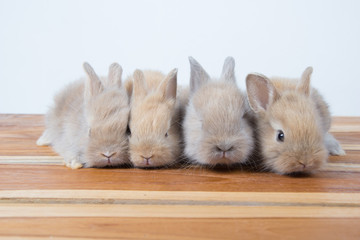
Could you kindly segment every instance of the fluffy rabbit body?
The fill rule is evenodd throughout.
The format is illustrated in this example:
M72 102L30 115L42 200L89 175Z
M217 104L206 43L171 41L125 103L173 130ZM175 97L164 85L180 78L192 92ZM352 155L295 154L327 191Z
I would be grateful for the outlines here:
M180 127L181 103L177 99L177 69L174 69L166 76L160 72L154 71L144 71L136 70L133 75L126 82L127 88L132 90L130 120L129 125L131 133L129 144L130 160L135 167L146 168L169 166L176 163L181 153L181 134Z
M220 79L211 79L207 73L197 61L191 57L189 59L191 68L190 87L190 96L189 103L186 110L183 126L185 142L185 154L192 162L210 167L218 165L230 165L238 163L243 163L247 161L254 147L253 133L249 121L249 107L245 96L237 87L234 71L235 63L233 58L229 57L225 60L222 72Z
M71 168L116 166L128 163L128 137L126 133L129 111L129 99L125 90L121 85L122 67L116 63L112 64L109 69L109 77L100 79L88 63L84 63L84 68L87 75L86 79L73 82L55 96L55 104L49 111L46 116L46 129L41 137L37 140L37 145L52 145L55 151L64 157L65 165Z
M294 79L276 78L270 79L260 74L249 74L246 80L249 102L251 107L257 115L259 123L258 134L264 160L264 167L279 174L289 174L299 172L306 173L310 173L321 168L326 162L329 153L335 155L344 155L345 153L335 138L328 132L331 124L331 118L328 106L318 91L310 86L310 78L313 70L309 66L303 73L300 79Z

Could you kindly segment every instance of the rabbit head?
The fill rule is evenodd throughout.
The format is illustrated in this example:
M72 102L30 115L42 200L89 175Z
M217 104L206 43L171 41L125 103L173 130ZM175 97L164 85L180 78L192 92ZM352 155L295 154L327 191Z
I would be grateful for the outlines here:
M178 131L173 120L175 109L177 86L177 69L173 69L166 77L158 72L145 72L145 76L141 70L136 70L133 75L133 90L131 104L130 129L131 133L130 142L130 160L135 167L146 168L150 168L171 165L176 161L179 154L179 145L180 139ZM154 84L154 80L158 80L159 84ZM151 83L154 86L150 87Z
M249 109L246 98L237 87L234 71L235 62L233 58L229 57L225 60L221 76L218 81L213 81L199 63L191 57L189 57L191 67L190 88L191 94L184 121L185 153L190 159L196 163L212 167L216 165L229 165L237 163L242 163L246 161L254 146L252 130L245 117Z
M84 92L85 118L88 125L88 141L84 156L86 160L84 167L95 167L116 166L128 163L128 141L127 128L129 116L129 99L125 90L122 86L122 69L120 65L116 63L110 65L108 77L101 80L88 63L84 63L84 69L87 75Z
M328 153L324 145L324 133L321 126L321 120L316 108L316 104L312 99L310 95L311 91L310 80L312 72L312 68L308 67L294 88L286 87L281 90L275 87L274 82L260 74L249 74L246 79L247 90L250 106L257 115L259 120L259 139L264 159L265 167L280 174L287 174L299 172L309 173L320 168L326 161ZM283 82L283 86L290 83Z

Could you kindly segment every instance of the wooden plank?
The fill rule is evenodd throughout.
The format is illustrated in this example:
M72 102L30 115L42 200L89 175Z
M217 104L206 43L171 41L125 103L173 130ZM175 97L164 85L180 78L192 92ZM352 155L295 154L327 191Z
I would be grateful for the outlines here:
M356 164L340 163L329 163L324 167L323 167L322 171L329 171L340 172L338 171L345 172L360 172L360 164Z
M42 191L34 190L30 191L0 191L0 217L161 217L212 218L245 217L257 218L272 217L341 217L360 217L360 193L343 194L325 193L250 193L195 192L131 191L111 191L97 190L93 191L83 190L70 191L66 190L46 190Z
M331 129L330 131L333 132L360 132L360 117L333 117Z
M360 172L319 172L310 177L293 177L283 176L272 173L263 173L249 172L238 170L212 170L195 168L187 169L153 169L155 170L108 168L110 169L85 169L75 170L69 169L63 166L37 165L27 165L14 164L10 165L0 165L0 190L48 189L93 189L116 190L175 191L199 191L244 192L356 192L360 192Z
M156 205L150 204L146 205L138 204L70 204L8 204L4 203L0 205L0 217L150 217L155 218L159 217L174 218L285 218L360 218L360 206L351 207L339 206L341 207L313 206L243 206L221 205L213 205L209 206L201 205Z
M63 158L59 156L0 156L0 164L19 164L42 165L64 165L63 162ZM348 163L350 162L343 161L339 161L342 163L333 163L329 162L322 170L323 171L343 171L356 172L360 172L360 164ZM190 168L199 168L195 166L194 166ZM337 157L332 157L329 161L333 160L331 159ZM360 159L359 158L359 163L360 163Z
M0 236L7 239L16 239L16 237L24 239L41 239L45 238L58 239L151 239L197 240L200 239L205 240L216 239L220 240L231 239L306 239L325 239L329 240L336 239L358 239L360 232L360 221L354 221L354 219L344 218L329 219L313 218L299 218L293 219L289 218L273 219L264 218L250 219L219 219L159 218L50 218L24 218L20 219L10 218L0 218Z
M334 135L334 137L342 144L340 145L347 144L353 144L356 146L360 144L359 140L360 138L360 132L345 132L347 133L341 132L336 132L332 134ZM348 149L346 150L350 150L352 149Z
M349 133L356 132L360 132L360 127L358 123L350 124L346 125L342 124L337 123L339 124L333 124L331 127L330 132L334 133L335 132Z
M346 155L344 156L330 156L328 162L331 163L349 163L360 164L360 151L348 151L350 150L346 151Z
M288 192L219 192L177 191L135 191L113 190L2 190L0 193L0 203L33 203L58 203L60 202L85 204L94 203L101 204L105 203L122 204L145 204L150 203L162 205L162 204L185 205L218 205L255 206L273 206L275 205L282 206L343 206L360 207L360 193L318 193L296 192L292 193Z
M0 156L0 164L26 164L39 165L37 164L46 165L64 165L63 162L63 158L59 156Z
M36 139L41 135L44 128L44 115L28 114L0 114L0 146L2 146L0 149L0 156L13 155L53 156L58 155L52 151L51 147L40 147L36 145Z
M345 151L350 150L360 151L360 142L357 144L341 144L341 145Z
M143 170L139 169L90 169L72 170L60 165L63 160L49 147L39 147L34 144L43 130L44 115L0 115L0 239L42 239L50 237L57 239L120 239L139 239L143 238L152 239L278 239L359 239L360 233L359 209L360 179L359 167L360 163L360 117L335 117L331 131L347 152L347 156L329 157L329 163L322 171L307 177L290 177L267 173L249 172L243 169L227 170L210 170L197 167L174 169Z
M63 162L63 158L59 156L0 156L0 164L6 164L8 165L13 164L17 164L36 165L64 165Z
M337 117L333 117L333 119L332 123L335 124L343 123L348 124L359 123L360 121L360 117L358 116L335 116Z

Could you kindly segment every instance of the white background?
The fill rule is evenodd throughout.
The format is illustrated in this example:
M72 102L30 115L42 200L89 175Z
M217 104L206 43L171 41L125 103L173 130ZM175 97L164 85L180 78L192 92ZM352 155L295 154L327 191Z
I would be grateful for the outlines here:
M360 1L353 0L325 1L305 0L263 1L189 0L169 1L171 0L142 1L138 0L118 1L63 0L59 1L36 0L0 0L0 113L44 113L52 103L53 95L67 83L83 76L82 62L88 61L100 75L107 74L108 67L114 60L123 66L125 77L137 69L155 69L167 72L176 67L179 69L178 78L180 84L188 84L190 70L187 56L192 56L200 62L210 75L216 76L220 74L224 58L232 55L236 61L236 73L239 86L244 89L244 79L249 72L259 72L269 76L299 77L304 69L310 65L314 67L313 83L323 94L330 105L333 115L347 115L360 116Z

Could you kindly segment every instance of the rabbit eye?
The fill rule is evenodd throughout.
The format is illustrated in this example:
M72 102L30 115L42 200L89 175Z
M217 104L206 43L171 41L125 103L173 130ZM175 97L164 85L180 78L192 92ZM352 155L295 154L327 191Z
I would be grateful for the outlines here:
M168 133L166 131L165 137L168 137Z
M131 131L129 125L128 125L126 130L126 134L129 136L131 136Z
M277 135L277 141L281 142L285 142L284 141L285 136L282 130L278 130Z

